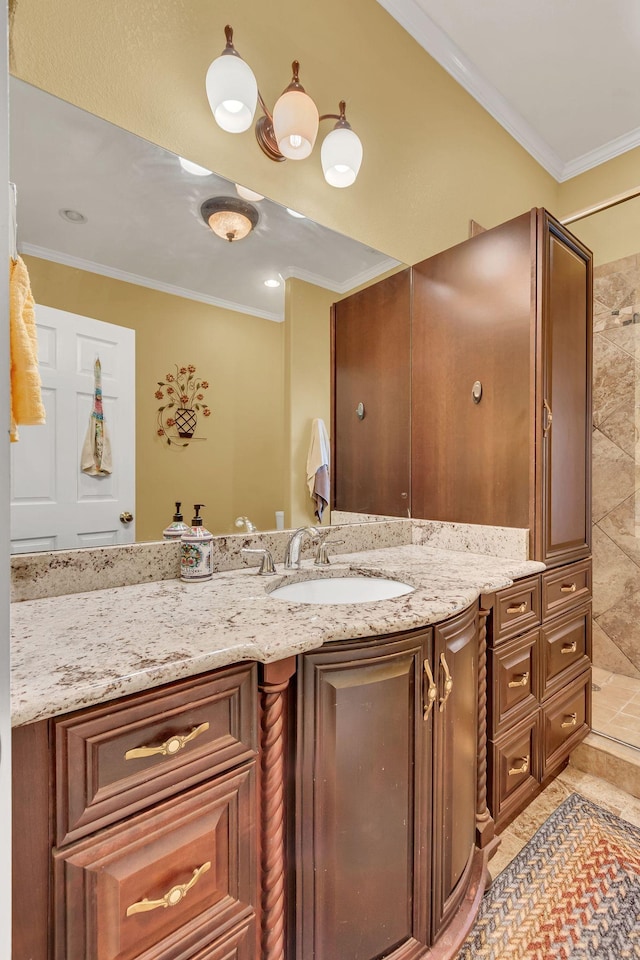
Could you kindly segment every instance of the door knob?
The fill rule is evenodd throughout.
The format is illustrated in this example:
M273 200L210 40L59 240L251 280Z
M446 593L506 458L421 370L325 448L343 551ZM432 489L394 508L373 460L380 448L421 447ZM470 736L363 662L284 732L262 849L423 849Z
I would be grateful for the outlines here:
M126 525L132 522L134 518L132 513L128 512L129 511L125 511L120 514L119 518L122 523Z

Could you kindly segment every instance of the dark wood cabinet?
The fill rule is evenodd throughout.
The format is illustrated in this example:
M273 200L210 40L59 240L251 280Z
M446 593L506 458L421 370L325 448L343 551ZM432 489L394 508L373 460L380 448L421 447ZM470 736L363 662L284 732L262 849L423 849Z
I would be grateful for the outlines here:
M436 628L397 636L330 646L302 657L299 670L297 763L299 790L296 821L297 932L294 956L318 960L422 957L454 915L466 893L475 853L477 716L478 608L474 608Z
M405 516L425 519L530 529L530 556L555 566L589 556L591 540L590 493L592 264L590 252L545 210L535 209L411 267L410 277L390 278L334 305L333 393L334 507L341 510ZM367 389L375 400L376 419L358 421L355 410ZM389 305L390 281L403 288ZM398 490L409 491L410 499L398 501ZM409 461L411 480L404 479ZM410 422L410 447L405 433Z
M355 512L408 517L410 508L410 422L411 410L409 369L410 359L410 306L411 272L406 269L334 304L332 326L333 377L332 434L334 448L332 460L332 505L335 509Z
M491 610L488 625L488 785L489 805L498 831L522 810L548 780L567 762L570 752L589 733L591 717L591 561L581 561L561 568L554 568L483 599L483 605ZM509 611L514 611L515 619L509 622Z
M592 280L591 253L545 210L534 210L413 266L412 340L412 515L419 518L525 528L531 530L531 556L553 566L588 556L590 549L591 325Z

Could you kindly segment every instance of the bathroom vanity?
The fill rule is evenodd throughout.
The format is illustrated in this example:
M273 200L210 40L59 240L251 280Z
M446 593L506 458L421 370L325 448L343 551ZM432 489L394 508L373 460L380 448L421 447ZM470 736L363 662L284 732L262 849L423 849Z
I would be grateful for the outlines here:
M274 960L451 957L472 923L482 895L493 841L493 821L486 802L486 598L516 587L514 578L538 578L542 564L411 545L339 556L327 575L383 575L415 586L412 593L394 599L346 606L290 603L270 597L264 579L245 569L217 575L210 584L188 585L167 581L15 604L14 960ZM289 575L304 580L309 569Z

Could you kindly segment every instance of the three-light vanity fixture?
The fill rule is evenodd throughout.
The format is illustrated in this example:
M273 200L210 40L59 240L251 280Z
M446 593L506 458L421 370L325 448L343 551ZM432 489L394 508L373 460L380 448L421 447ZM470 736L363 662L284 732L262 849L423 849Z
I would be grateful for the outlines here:
M298 60L292 63L293 75L291 82L277 101L270 113L258 89L256 78L248 64L240 57L233 44L233 30L228 24L225 28L226 46L222 53L209 67L206 77L206 90L211 109L218 125L227 132L240 133L251 127L258 102L264 115L257 120L255 130L257 142L267 157L275 161L306 159L312 152L321 120L332 119L337 121L333 129L324 139L321 149L321 162L326 181L334 187L347 187L354 183L360 168L363 153L362 144L346 119L344 101L340 102L338 114L319 114L317 107L300 82Z

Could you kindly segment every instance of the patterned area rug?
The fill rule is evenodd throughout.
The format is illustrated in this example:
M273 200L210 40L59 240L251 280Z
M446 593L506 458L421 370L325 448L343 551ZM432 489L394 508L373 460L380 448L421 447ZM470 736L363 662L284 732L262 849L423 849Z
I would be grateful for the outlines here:
M458 954L458 960L623 960L640 957L640 830L577 794L573 794L563 802L510 864L496 879L484 897L476 924Z

